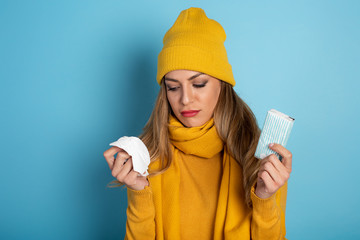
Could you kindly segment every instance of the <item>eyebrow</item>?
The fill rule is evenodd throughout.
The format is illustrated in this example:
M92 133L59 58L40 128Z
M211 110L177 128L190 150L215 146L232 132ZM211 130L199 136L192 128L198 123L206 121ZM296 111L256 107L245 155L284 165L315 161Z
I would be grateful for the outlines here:
M205 74L203 73L198 73L192 76L193 77L188 78L188 80L192 80L198 77L199 76ZM170 78L164 77L164 81L165 80L176 82L180 82L178 80Z

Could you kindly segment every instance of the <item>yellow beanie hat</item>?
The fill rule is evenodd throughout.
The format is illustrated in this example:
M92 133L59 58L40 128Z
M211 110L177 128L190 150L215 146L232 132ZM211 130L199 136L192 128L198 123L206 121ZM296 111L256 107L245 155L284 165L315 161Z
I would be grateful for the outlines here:
M204 73L235 86L235 80L232 72L232 68L228 61L226 50L224 44L226 37L225 31L220 24L216 21L207 17L203 9L199 8L190 8L182 11L171 28L166 33L163 39L163 48L158 56L157 77L157 81L160 85L164 75L170 71L182 69L196 71Z

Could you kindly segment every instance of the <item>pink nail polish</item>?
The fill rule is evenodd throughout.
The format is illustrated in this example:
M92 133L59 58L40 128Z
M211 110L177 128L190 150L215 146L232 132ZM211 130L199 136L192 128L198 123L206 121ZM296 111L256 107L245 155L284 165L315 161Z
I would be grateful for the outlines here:
M272 143L268 145L270 146L268 147L273 147L275 145Z

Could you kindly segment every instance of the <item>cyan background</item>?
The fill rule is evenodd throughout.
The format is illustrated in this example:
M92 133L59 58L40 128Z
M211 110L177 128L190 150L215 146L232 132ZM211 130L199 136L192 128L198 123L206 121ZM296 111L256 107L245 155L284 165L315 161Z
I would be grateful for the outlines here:
M360 18L360 1L208 1L155 1L89 0L35 1L0 0L0 159L0 239L122 239L125 231L126 211L126 190L106 188L106 184L113 179L103 155L109 143L125 135L139 135L150 114L158 89L155 79L157 59L165 32L171 27L181 10L191 7L202 7L209 17L221 23L227 34L226 46L237 84L235 89L253 110L261 128L268 109L274 108L294 117L296 121L287 147L293 154L293 172L289 181L286 225L288 239L360 239L359 216L359 138Z

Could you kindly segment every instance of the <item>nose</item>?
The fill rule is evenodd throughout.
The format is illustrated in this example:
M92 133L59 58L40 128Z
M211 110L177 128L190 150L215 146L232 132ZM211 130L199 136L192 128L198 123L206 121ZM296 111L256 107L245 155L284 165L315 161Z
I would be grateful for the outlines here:
M192 89L189 87L184 87L182 92L181 103L184 105L188 105L188 104L193 102L194 95Z

